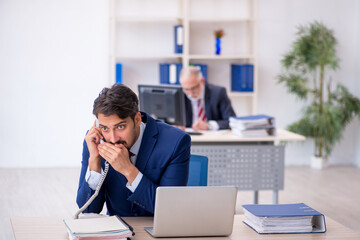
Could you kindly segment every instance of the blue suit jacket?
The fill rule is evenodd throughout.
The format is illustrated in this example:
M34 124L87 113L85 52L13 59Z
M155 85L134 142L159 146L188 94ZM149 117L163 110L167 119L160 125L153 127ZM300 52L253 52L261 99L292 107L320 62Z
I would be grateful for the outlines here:
M236 116L231 104L230 100L226 93L226 88L206 83L205 86L205 112L208 120L215 120L218 124L220 129L226 129L230 128L229 125L229 116ZM186 120L186 127L191 127L193 123L192 122L193 114L191 101L185 96Z
M184 186L187 184L191 141L189 136L181 130L154 119L145 113L142 113L142 121L146 123L146 127L143 136L136 162L136 166L143 175L139 185L133 193L126 187L127 179L121 174L109 166L109 171L97 198L92 203L84 212L100 213L102 209L105 201L110 215L129 216L140 216L153 215L154 211L156 188L159 186ZM89 153L85 140L83 146L83 152L82 165L77 196L77 203L79 207L83 206L94 192L88 185L85 180L85 176L88 166ZM104 158L101 163L104 170Z

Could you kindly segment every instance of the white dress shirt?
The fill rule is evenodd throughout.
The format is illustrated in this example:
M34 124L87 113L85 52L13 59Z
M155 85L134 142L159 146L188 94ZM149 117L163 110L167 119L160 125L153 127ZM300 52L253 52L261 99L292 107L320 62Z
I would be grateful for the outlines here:
M88 166L87 174L86 172L85 179L91 189L95 190L99 182L100 182L101 176L103 173L103 169L101 169L101 174L95 171L90 171ZM138 138L134 145L131 147L130 152L134 154L134 155L130 157L131 162L135 165L139 151L140 146L145 128L146 128L146 124L142 122L141 121L140 129L140 133ZM139 171L138 175L136 177L131 185L129 184L131 183L127 182L126 187L132 192L134 192L140 182L142 178L143 174Z
M192 106L192 122L193 124L197 122L199 120L198 113L199 111L198 100L193 100L192 98L191 102ZM219 126L217 122L213 120L208 120L209 128L209 130L218 130L219 128ZM205 102L204 97L205 91L203 91L203 93L200 99L201 100L201 104L199 105L202 105L205 112Z

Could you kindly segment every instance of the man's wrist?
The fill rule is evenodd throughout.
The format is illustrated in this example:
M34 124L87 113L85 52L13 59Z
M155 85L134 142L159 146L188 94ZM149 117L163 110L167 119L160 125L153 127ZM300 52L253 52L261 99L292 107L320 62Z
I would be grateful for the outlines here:
M94 158L90 157L89 160L89 170L98 172L99 174L101 171L101 159L100 157L96 158Z
M130 185L131 185L137 176L139 172L139 171L134 165L130 165L132 166L128 172L124 174L124 175L128 181Z

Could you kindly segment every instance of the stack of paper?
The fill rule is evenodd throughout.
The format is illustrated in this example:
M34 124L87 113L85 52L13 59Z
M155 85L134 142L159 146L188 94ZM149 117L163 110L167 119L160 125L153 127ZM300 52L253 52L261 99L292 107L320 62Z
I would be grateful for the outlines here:
M243 222L259 233L301 233L324 232L326 231L325 223L325 219L322 214L302 203L296 204L267 205L243 205L245 220Z
M73 219L63 220L67 228L69 235L70 239L82 240L111 239L109 240L122 239L126 239L134 235L133 234L132 230L120 219L116 216L106 216L106 217L79 219Z
M261 137L262 136L272 136L276 135L275 121L274 117L273 117L266 115L250 115L252 116L236 117L230 117L229 122L229 124L232 130L232 133L238 135L246 137L253 136Z

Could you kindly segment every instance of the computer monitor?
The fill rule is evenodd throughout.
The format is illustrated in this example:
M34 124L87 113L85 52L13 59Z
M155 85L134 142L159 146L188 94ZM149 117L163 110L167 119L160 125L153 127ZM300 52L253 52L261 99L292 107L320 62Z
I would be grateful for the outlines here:
M173 125L177 125L184 126L186 125L184 92L183 92L181 86L171 85L138 85L139 96L140 106L140 110L147 113L156 119L160 119L169 124Z

